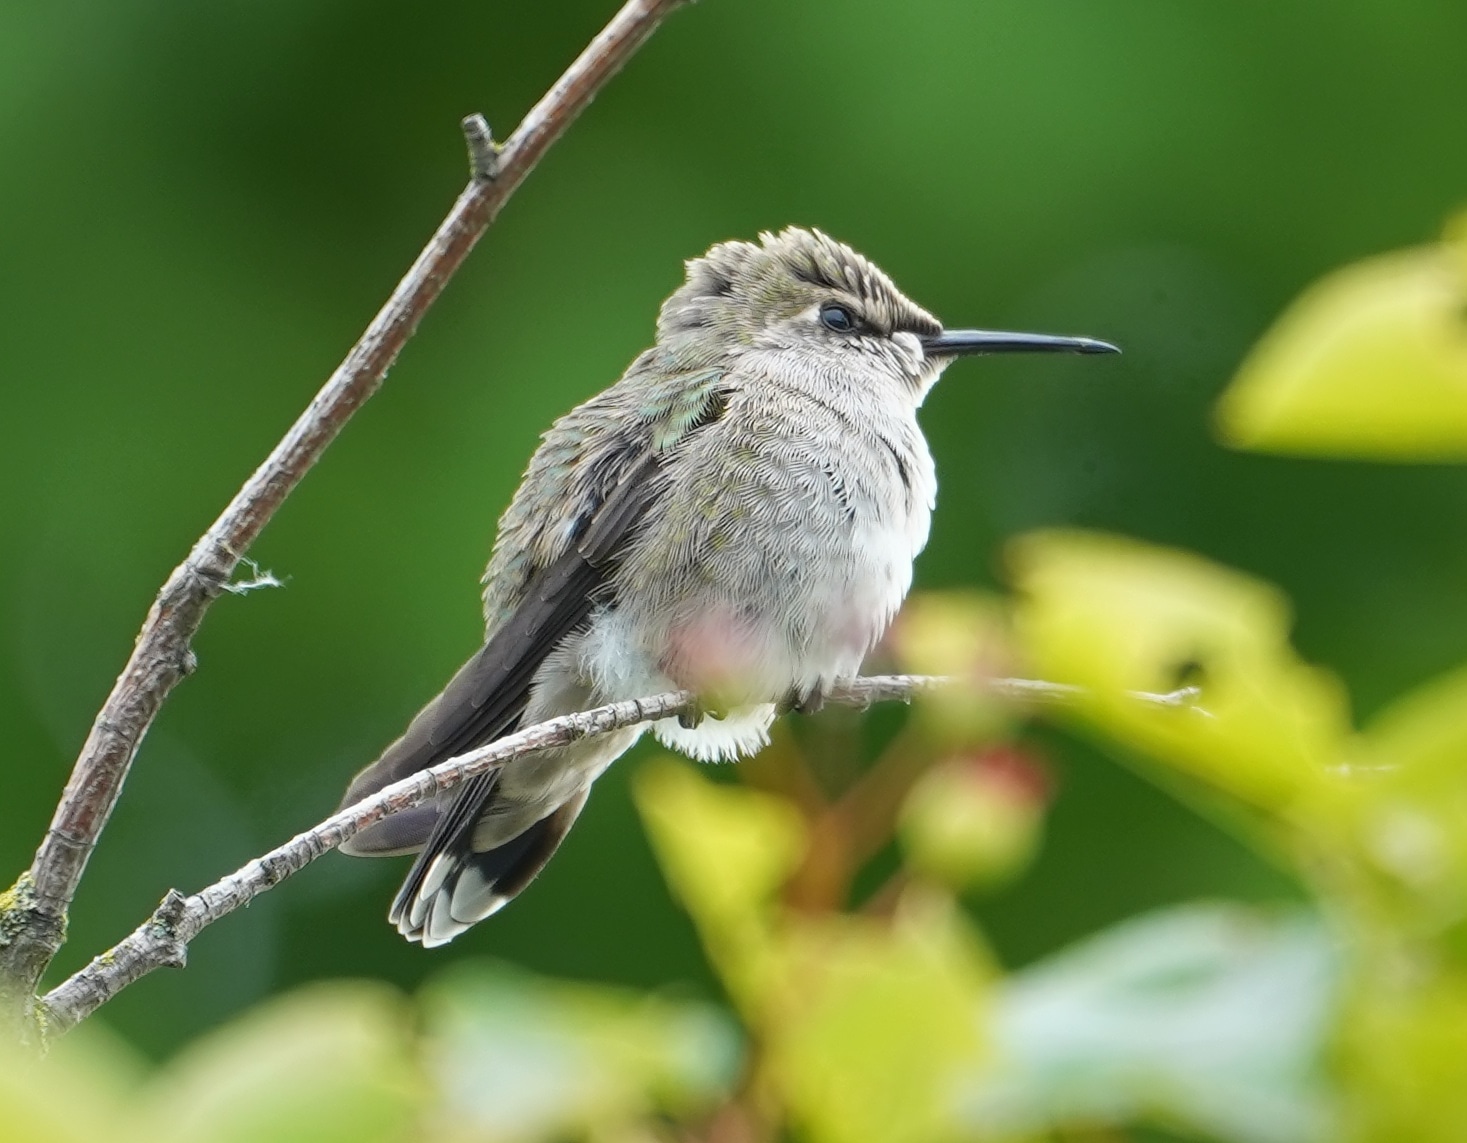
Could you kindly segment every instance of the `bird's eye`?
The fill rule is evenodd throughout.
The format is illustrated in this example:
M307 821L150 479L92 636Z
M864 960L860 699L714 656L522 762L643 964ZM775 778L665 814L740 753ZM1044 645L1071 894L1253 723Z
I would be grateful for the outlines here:
M835 332L849 332L857 328L857 320L849 308L836 303L829 303L821 307L819 314L819 321L828 329Z

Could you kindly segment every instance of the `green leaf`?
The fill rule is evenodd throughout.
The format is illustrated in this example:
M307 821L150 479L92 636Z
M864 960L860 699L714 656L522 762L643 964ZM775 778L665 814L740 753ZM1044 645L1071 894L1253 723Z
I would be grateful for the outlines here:
M990 1131L1036 1132L1060 1126L1152 1120L1238 1143L1305 1143L1339 1137L1326 1132L1333 1116L1320 1069L1339 975L1330 935L1313 915L1302 912L1268 914L1231 905L1188 905L1129 921L1006 979L993 1000L991 1028L998 1064L973 1084L966 1107L971 1122Z
M945 1138L955 1122L952 1099L957 1077L974 1066L979 1047L979 1009L988 972L979 943L946 897L909 893L894 923L843 915L812 917L779 912L773 899L807 844L802 825L790 806L765 794L709 782L691 767L668 760L645 766L634 782L637 802L668 880L697 923L713 962L767 1049L767 1065L760 1073L815 1143L920 1143Z
M338 983L302 988L261 1006L193 1043L158 1073L148 1090L145 1138L154 1143L395 1143L413 1138L411 1127L426 1094L412 1050L410 1009L406 1001L390 988L363 983Z
M1020 594L1015 624L1036 672L1050 681L1079 685L1074 707L1109 734L1260 809L1279 814L1316 810L1333 819L1343 813L1351 793L1333 771L1352 742L1344 692L1332 676L1299 660L1288 643L1289 614L1284 598L1272 587L1192 555L1098 534L1052 531L1028 536L1012 548L1013 580ZM1197 704L1165 705L1139 697L1139 693L1171 692L1184 682L1201 685Z
M1357 1095L1353 1138L1366 1143L1460 1143L1467 1134L1467 983L1460 973L1437 973L1429 964L1412 966L1420 977L1394 980L1390 967L1361 979L1349 1006L1340 1049L1341 1068L1350 1092Z
M611 987L546 980L502 964L471 962L455 966L424 990L429 1067L444 1095L440 1113L459 1135L484 1143L525 1143L593 1134L599 1138L637 1125L661 1109L685 1116L725 1093L736 1075L741 1056L738 1031L729 1017L711 1006L663 999Z
M848 915L791 919L781 947L786 993L777 1021L768 1029L769 1075L812 1143L927 1143L968 1136L958 1119L957 1098L961 1077L977 1068L982 1057L981 1022L989 972L977 940L948 898L909 894L894 924Z
M1249 355L1216 409L1222 439L1236 447L1275 452L1335 455L1387 460L1467 460L1467 239L1459 235L1455 241L1371 258L1326 276L1292 305Z
M1467 668L1460 668L1413 691L1378 714L1364 733L1357 774L1370 793L1359 809L1359 841L1368 858L1410 892L1416 928L1458 925L1467 911L1467 766Z
M1426 771L1463 773L1462 761L1467 755L1467 667L1463 667L1435 679L1405 695L1377 714L1364 733L1369 752L1392 765Z
M122 1143L134 1137L130 1127L131 1097L143 1074L143 1066L120 1041L111 1037L101 1025L86 1025L71 1032L41 1059L0 1033L0 1143Z
M699 776L692 767L665 758L648 763L634 777L634 797L656 855L672 889L696 923L710 957L736 1001L756 1023L769 988L772 898L803 854L807 842L797 812L776 797L742 788L715 784Z

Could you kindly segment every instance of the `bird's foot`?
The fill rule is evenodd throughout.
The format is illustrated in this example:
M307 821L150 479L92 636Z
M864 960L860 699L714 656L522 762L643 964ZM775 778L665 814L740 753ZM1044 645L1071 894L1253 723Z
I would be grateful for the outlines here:
M710 717L719 721L723 720L728 714L728 709L717 706L705 699L699 697L689 708L678 715L679 725L686 730L692 730L701 725L705 717Z
M818 713L826 704L828 693L824 686L818 686L807 692L793 688L775 705L778 714L796 713L807 715Z

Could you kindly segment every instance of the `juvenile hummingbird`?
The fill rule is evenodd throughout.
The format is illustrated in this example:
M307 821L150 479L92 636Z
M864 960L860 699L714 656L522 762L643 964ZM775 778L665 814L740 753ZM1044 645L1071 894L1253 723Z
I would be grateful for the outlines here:
M833 682L852 677L899 608L928 535L936 488L934 465L915 413L944 368L957 356L1010 352L1116 353L1115 346L1091 339L945 328L862 255L817 231L791 227L752 242L722 242L686 264L686 280L661 306L656 345L640 354L616 383L557 420L543 437L500 524L484 584L486 643L346 791L345 806L415 772L542 720L624 699L689 687L708 713L655 722L650 730L665 745L701 761L730 759L760 750L777 709L815 710ZM404 937L431 947L445 943L502 907L538 874L577 819L593 781L647 729L639 726L520 760L361 832L342 848L354 855L418 854L388 914Z

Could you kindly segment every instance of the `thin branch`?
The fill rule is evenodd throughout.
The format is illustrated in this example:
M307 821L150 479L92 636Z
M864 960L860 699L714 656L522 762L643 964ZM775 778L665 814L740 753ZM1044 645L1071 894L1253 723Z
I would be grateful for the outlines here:
M128 986L159 967L182 967L188 945L198 933L385 817L413 807L478 775L529 755L624 728L675 716L695 707L695 695L687 690L611 704L546 721L410 776L341 811L188 898L171 889L153 915L126 938L47 994L40 1002L41 1017L48 1034L65 1032ZM909 701L921 694L961 683L957 680L934 676L893 675L861 677L836 685L827 702L864 709L878 702ZM1085 693L1079 688L1024 679L990 679L984 687L1002 700L1056 703ZM1174 708L1185 706L1195 697L1195 689L1160 695L1131 692L1137 700Z
M677 715L694 704L691 692L679 691L639 700L630 700L547 721L408 777L341 811L189 898L172 890L152 916L134 932L42 998L41 1016L48 1035L67 1030L130 984L157 968L184 964L187 945L202 930L390 814L406 810L473 777L525 755L641 723ZM857 705L877 700L862 692Z
M147 616L131 656L92 726L46 835L27 874L2 898L6 913L0 931L0 1015L29 1007L41 974L64 940L66 913L96 842L113 808L140 742L169 693L195 666L191 643L211 602L230 587L234 569L272 516L353 414L372 395L427 311L506 201L558 137L673 9L687 0L630 0L531 110L502 149L494 145L483 119L474 115L465 124L473 177L439 228L360 339L297 421L165 583Z

